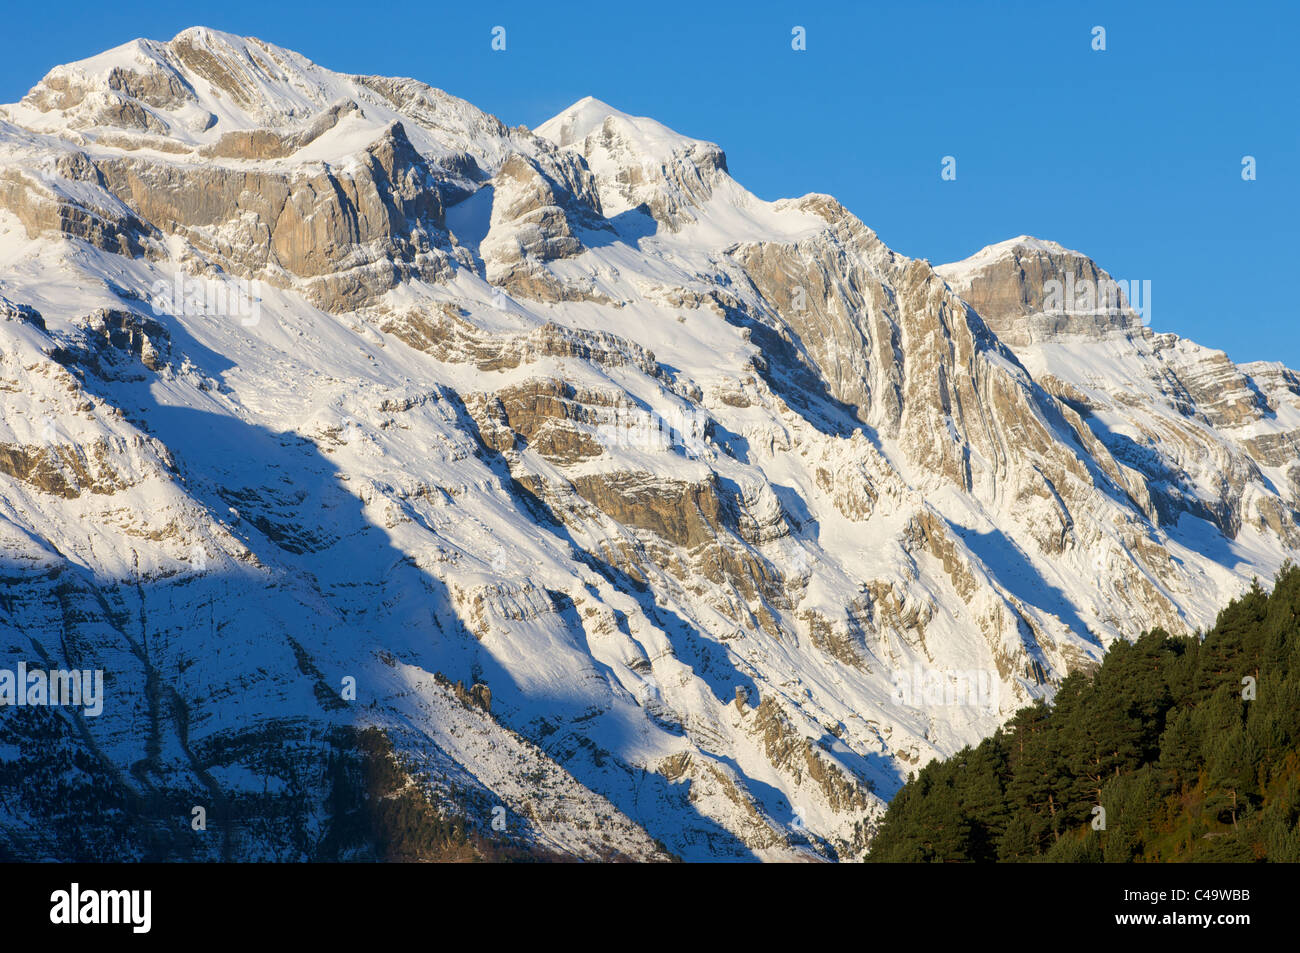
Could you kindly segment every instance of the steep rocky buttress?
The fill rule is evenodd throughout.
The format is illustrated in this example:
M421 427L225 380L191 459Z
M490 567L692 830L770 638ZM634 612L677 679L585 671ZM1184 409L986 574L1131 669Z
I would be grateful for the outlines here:
M425 831L467 830L461 849L477 856L859 859L887 800L916 766L979 739L1070 671L1095 665L1109 644L1156 626L1189 633L1300 547L1300 375L1277 364L1246 365L1145 325L1132 302L1052 301L1051 286L1103 284L1110 276L1084 255L1026 236L939 268L898 255L829 195L762 202L730 177L722 149L587 98L530 132L414 80L338 74L264 42L194 27L166 43L141 40L50 72L22 101L0 111L0 665L102 671L102 707L7 707L0 719L0 857L324 859L394 855L358 841L357 777L383 766L386 798L415 798ZM191 829L193 808L206 808L208 831Z

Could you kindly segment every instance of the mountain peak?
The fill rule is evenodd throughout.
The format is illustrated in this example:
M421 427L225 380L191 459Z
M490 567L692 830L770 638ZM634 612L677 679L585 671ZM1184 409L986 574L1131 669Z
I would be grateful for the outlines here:
M172 39L170 43L185 41L205 45L222 45L232 47L241 47L246 45L251 38L241 36L201 25L195 25L179 31Z
M643 205L658 221L674 229L693 217L689 209L704 204L718 179L726 177L726 156L718 145L688 137L651 118L631 115L589 95L537 127L536 134L563 149L571 149L581 154L601 185L601 201L614 213Z
M648 157L661 157L695 146L719 147L683 135L652 118L630 115L592 96L586 96L537 127L535 133L561 147L580 143L593 133L600 131L618 136L634 147L638 154Z
M1107 284L1114 280L1087 255L1067 248L1056 242L1024 235L984 247L964 260L937 266L934 271L977 310L988 325L1008 344L1016 347L1065 335L1103 336L1115 331L1129 332L1141 326L1141 318L1131 309L1127 295L1121 292L1111 304L1103 306ZM1077 288L1092 288L1092 296L1065 298ZM1077 302L1085 299L1088 303L1082 308Z
M980 269L995 261L1010 257L1021 257L1027 254L1043 255L1067 258L1087 258L1084 254L1067 248L1054 241L1041 239L1023 234L1014 238L985 246L965 259L937 266L934 270L945 277L963 275Z
M829 195L765 202L729 178L720 149L588 96L530 134L416 80L337 73L263 42L195 26L169 41L139 41L54 72L0 123L0 554L7 571L0 631L61 653L59 665L115 673L100 719L51 734L63 718L9 721L0 751L0 836L29 858L75 859L83 839L126 856L303 860L351 849L348 837L319 837L332 816L352 718L385 731L427 797L474 828L489 803L508 810L510 832L583 858L675 854L687 859L859 857L904 772L977 741L1064 676L1101 660L1110 641L1155 628L1189 633L1300 545L1300 379L1282 367L1242 370L1166 336L1113 331L1127 316L1053 308L1046 283L1104 275L1087 257L1025 235L940 271L891 250ZM158 836L195 790L195 750L230 804L250 806L231 835ZM70 757L94 766L51 796L22 777L63 777ZM128 823L64 806L105 800L137 809ZM159 690L186 701L139 716ZM147 666L130 661L136 631L150 649Z

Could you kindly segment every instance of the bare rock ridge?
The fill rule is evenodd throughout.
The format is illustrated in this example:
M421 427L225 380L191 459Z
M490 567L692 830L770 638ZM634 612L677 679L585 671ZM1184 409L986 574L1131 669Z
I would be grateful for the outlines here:
M1297 404L1292 372L1276 364L1234 365L1226 355L1168 334L1154 333L1122 297L1123 307L1103 312L1068 301L1065 308L1044 312L1045 297L1066 286L1095 289L1111 278L1089 259L1053 243L1023 237L985 248L971 258L935 269L966 297L1044 386L1087 419L1096 436L1115 456L1138 471L1159 520L1176 524L1183 513L1211 522L1231 538L1249 523L1269 525L1290 547L1300 541L1296 528L1298 460L1293 412ZM1267 487L1265 496L1254 496L1251 486Z
M1054 243L1023 236L984 249L962 262L940 266L936 269L978 312L1003 341L1014 348L1061 335L1095 336L1118 330L1136 330L1142 319L1129 306L1128 296L1120 288L1107 293L1108 284L1115 280L1086 256Z
M1095 665L1109 644L1155 626L1188 633L1300 549L1300 375L1278 364L1247 364L1144 325L1135 301L1052 297L1052 285L1101 288L1111 277L1085 255L1024 236L939 268L897 254L830 195L763 202L732 179L722 149L587 97L530 132L416 80L340 74L262 41L195 27L166 42L140 40L52 71L0 117L0 638L7 662L104 671L104 710L29 706L0 717L0 857L361 858L345 775L381 731L405 792L507 853L604 859L854 859L863 855L883 806L914 767L980 739L1070 671ZM210 807L207 835L189 831L192 805Z

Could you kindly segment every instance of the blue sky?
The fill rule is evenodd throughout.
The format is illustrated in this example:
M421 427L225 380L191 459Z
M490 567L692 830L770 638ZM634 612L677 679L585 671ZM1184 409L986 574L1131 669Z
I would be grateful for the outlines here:
M50 68L140 36L163 39L196 24L267 39L340 71L413 76L471 101L510 124L536 125L586 94L725 147L733 176L765 199L821 191L835 195L897 251L937 263L965 257L984 245L1027 232L1088 253L1118 279L1152 281L1151 324L1225 350L1237 361L1272 359L1300 368L1300 308L1292 296L1300 234L1300 60L1291 49L1300 26L1300 3L1082 2L736 3L401 3L291 5L263 2L93 3L11 4L0 49L0 101L15 101ZM506 26L507 51L490 50L491 29ZM791 28L806 27L807 50L791 50ZM941 180L941 160L956 157L957 180ZM1257 180L1242 181L1244 155L1256 157ZM1106 51L1090 48L1095 25L1106 28Z

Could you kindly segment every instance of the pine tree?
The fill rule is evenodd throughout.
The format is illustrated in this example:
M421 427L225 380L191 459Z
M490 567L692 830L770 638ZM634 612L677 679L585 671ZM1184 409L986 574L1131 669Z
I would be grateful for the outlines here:
M869 856L872 860L1129 861L1141 859L1215 861L1300 860L1300 568L1289 564L1279 573L1271 596L1257 586L1225 608L1212 628L1200 638L1172 637L1156 629L1131 644L1116 643L1093 675L1076 672L1061 682L1053 705L1038 702L1016 713L1000 732L946 762L932 762L894 798ZM1091 830L1092 806L1099 803L1108 812L1106 830ZM1254 693L1242 691L1245 676L1251 677Z

